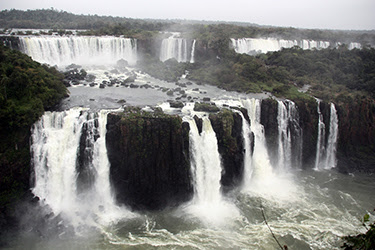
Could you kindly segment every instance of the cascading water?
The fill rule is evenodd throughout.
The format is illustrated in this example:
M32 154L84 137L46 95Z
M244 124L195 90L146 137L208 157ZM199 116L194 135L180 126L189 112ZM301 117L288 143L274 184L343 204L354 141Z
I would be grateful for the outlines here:
M192 44L191 55L190 59L190 63L195 63L195 50L196 40L194 39Z
M247 164L251 167L250 171L245 169L245 173L243 185L243 192L254 195L265 197L277 197L282 200L291 200L295 191L295 186L290 179L287 172L278 171L276 176L275 168L271 163L266 143L264 128L260 122L261 112L261 100L257 99L248 99L242 101L243 105L247 110L251 122L250 129L254 134L254 147L253 154L251 158L251 164ZM246 175L251 172L251 176Z
M191 168L195 193L193 200L187 208L188 213L198 217L203 221L209 224L220 225L225 221L231 218L238 216L238 211L234 205L225 201L221 193L221 182L220 184L222 170L220 154L219 155L216 135L211 125L211 123L208 117L202 117L202 131L200 135L194 119L190 118L184 118L190 125L189 136L190 140Z
M40 202L48 205L61 224L73 225L79 234L69 234L70 226L67 234L59 234L52 238L36 236L32 239L29 234L14 243L20 249L30 248L47 249L52 247L64 249L107 248L125 248L129 247L152 248L227 248L256 249L266 246L270 248L278 248L263 220L260 211L260 205L264 208L268 222L278 240L290 248L303 249L333 249L339 246L343 235L354 234L363 227L357 219L363 213L363 207L370 207L375 182L371 176L365 178L340 174L334 171L329 174L318 171L294 171L290 168L289 175L296 175L295 179L288 178L270 163L263 126L260 122L261 100L251 99L238 102L234 105L246 107L252 124L248 124L243 118L242 129L245 145L245 170L244 185L241 193L221 194L220 183L222 169L216 136L207 117L203 117L201 135L194 120L190 116L193 112L186 112L183 120L190 125L189 139L191 166L195 195L192 201L180 207L135 216L127 211L115 205L111 193L108 172L109 168L105 143L107 111L94 112L81 109L74 109L61 112L46 112L42 119L34 125L32 132L32 148L35 177L35 186L31 191L40 198ZM299 119L293 112L293 102L284 101L283 104L293 121ZM331 105L330 131L334 130L337 120L336 109ZM247 141L254 132L254 155L251 154L251 144ZM81 189L80 181L87 184ZM285 118L292 128L293 122ZM336 136L332 136L328 141L334 141ZM80 165L80 159L85 163ZM87 226L92 230L86 231ZM293 146L293 133L291 128Z
M328 133L328 138L326 141L325 130L325 125L323 119L323 115L320 109L320 102L318 99L317 111L319 116L318 129L317 149L314 169L317 170L330 169L336 167L336 147L338 135L338 118L335 106L332 102L330 105L330 124Z
M284 171L293 167L299 168L301 166L302 156L302 148L303 144L302 139L302 130L299 125L299 118L298 111L294 102L287 100L285 101L278 101L278 114L277 118L278 124L278 160L277 162L279 171Z
M137 60L137 42L135 39L116 37L92 37L72 36L66 37L44 36L32 36L28 37L20 37L22 51L30 56L35 60L41 63L46 63L51 65L66 66L73 63L83 65L102 65L115 64L118 60L123 59L127 61L131 65L135 65Z
M247 109L249 117L251 122L250 126L250 130L254 133L254 151L252 159L252 163L253 175L262 178L262 176L267 176L272 175L272 165L271 165L266 144L263 125L260 124L261 101L258 99L243 100L243 106ZM245 178L245 186L252 183L249 179Z
M122 217L128 217L129 212L116 206L110 189L109 176L109 165L105 143L107 111L103 110L96 114L80 109L73 109L62 112L46 112L40 120L33 126L31 151L33 156L34 176L34 186L32 190L35 196L39 197L43 204L48 205L55 215L60 215L77 229L81 226L93 226L107 224ZM79 157L84 157L82 166Z
M290 117L290 113L288 112L287 108L283 102L282 101L278 101L278 114L277 118L278 124L278 166L280 170L284 170L290 167L291 163L291 136L290 131L288 125Z
M163 39L161 47L160 58L160 60L164 62L165 61L172 58L176 59L179 62L186 62L188 59L188 54L187 43L186 39L182 38L181 38L169 37L171 38Z
M200 135L194 120L189 120L191 130L190 134L191 144L191 165L194 178L195 190L196 195L195 198L198 203L217 203L221 201L221 187L220 182L222 169L220 156L218 150L216 135L212 128L210 121L207 117L203 117L202 133Z
M252 157L252 148L250 138L252 138L251 129L250 130L250 125L247 121L242 113L243 112L237 112L241 115L242 121L242 133L244 145L245 152L244 155L244 179L247 180L251 180L252 174L253 174Z
M323 119L323 114L321 113L320 106L320 102L321 101L317 100L317 104L318 122L318 133L316 150L315 167L314 169L317 170L321 169L320 165L322 160L323 154L325 150L325 142L324 144L325 138L325 125Z
M338 118L336 109L334 104L332 102L330 105L330 124L328 141L325 166L330 169L336 167L336 150L338 135Z
M231 41L233 47L237 53L241 53L254 54L271 52L280 50L283 48L291 48L297 46L305 50L312 49L325 49L330 47L331 45L329 41L300 40L287 40L272 38L245 38L233 39L232 37ZM361 48L361 45L358 43L351 43L348 45L348 49ZM338 43L336 43L337 48Z
M250 170L245 169L244 184L244 188L246 191L255 189L258 191L262 190L263 182L273 175L272 165L271 165L266 145L263 125L260 124L260 113L261 111L260 100L256 99L252 99L243 101L243 106L247 109L251 124L250 125L250 129L254 134L254 149L253 154L251 158L251 164L247 165L251 167Z

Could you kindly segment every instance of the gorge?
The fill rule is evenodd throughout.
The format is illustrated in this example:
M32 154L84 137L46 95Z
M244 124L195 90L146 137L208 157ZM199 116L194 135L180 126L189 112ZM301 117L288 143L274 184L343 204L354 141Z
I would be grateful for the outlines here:
M32 127L30 144L32 169L31 174L31 190L38 208L23 220L23 234L10 244L21 249L29 244L44 250L54 246L61 248L109 248L120 249L124 247L157 248L278 248L264 223L261 212L266 212L268 222L280 241L292 249L319 249L339 247L342 236L364 230L357 218L373 205L371 198L375 189L374 182L374 162L357 156L370 151L374 144L374 103L364 99L358 103L333 103L318 99L292 100L274 96L268 93L241 93L228 91L187 79L188 71L175 82L167 82L156 79L138 69L138 61L143 59L145 41L125 37L41 36L20 36L13 45L37 61L68 69L71 64L79 64L76 72L82 69L94 80L81 80L69 86L70 96L62 101L58 107L45 113ZM157 41L152 55L161 61L175 60L181 63L199 64L203 47L199 40L180 38L167 38ZM41 222L37 226L31 218L36 212ZM197 108L198 103L203 106L204 111Z

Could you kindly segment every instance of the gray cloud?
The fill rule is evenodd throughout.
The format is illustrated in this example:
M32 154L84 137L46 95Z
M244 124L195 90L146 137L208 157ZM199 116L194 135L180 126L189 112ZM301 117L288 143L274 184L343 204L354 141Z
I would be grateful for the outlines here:
M75 0L2 0L0 4L0 9L28 9L53 8L70 12L77 14L88 14L109 15L136 18L179 19L209 20L232 21L239 21L255 23L262 25L285 26L304 28L345 29L375 29L375 15L372 14L375 10L375 1L371 0L316 0L312 1L296 0L285 0L281 1L271 0L234 0L230 1L206 0L175 1L169 0L155 0L151 1L143 0L122 0L111 0L97 1L83 0L79 1Z

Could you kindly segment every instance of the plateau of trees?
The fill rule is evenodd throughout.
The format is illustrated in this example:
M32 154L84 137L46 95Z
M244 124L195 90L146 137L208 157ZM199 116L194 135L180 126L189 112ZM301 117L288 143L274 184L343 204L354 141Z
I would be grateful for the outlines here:
M30 154L29 141L30 129L32 125L45 111L54 107L63 98L68 94L66 87L62 84L63 75L55 69L40 64L18 51L12 50L0 44L0 149L0 218L3 217L8 205L19 198L29 188L30 164ZM2 222L0 219L0 229Z
M277 96L294 100L298 99L311 100L313 95L325 101L348 102L357 99L375 97L375 49L368 48L349 50L344 46L335 49L311 50L303 50L297 47L282 50L277 52L253 56L235 53L233 49L229 49L229 38L213 37L206 41L197 40L199 44L196 48L196 64L180 63L170 60L164 63L149 58L140 65L148 73L158 78L169 81L175 81L185 70L189 71L188 78L199 83L214 85L227 90L250 93L263 92L269 92ZM304 87L306 92L299 91Z

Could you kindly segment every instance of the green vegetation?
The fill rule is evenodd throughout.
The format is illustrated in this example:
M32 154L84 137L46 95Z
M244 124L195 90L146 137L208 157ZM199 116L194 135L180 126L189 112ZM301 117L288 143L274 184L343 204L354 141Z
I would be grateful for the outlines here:
M375 222L371 223L370 222L370 215L366 214L363 219L363 225L367 230L367 232L363 234L359 234L354 236L348 236L342 237L345 241L344 245L341 247L348 250L355 249L361 249L366 250L375 249Z
M211 50L220 57L211 58L199 63L194 64L190 69L189 79L217 86L224 89L249 93L267 91L277 96L295 100L300 99L309 100L311 95L327 101L334 101L338 103L347 102L356 99L375 97L375 49L369 48L349 50L343 46L336 49L312 50L303 50L297 47L254 57L246 54L235 54L233 50L227 49L223 45ZM309 92L303 93L298 90L304 86L309 88Z
M66 96L68 92L66 88L62 83L63 75L54 68L50 68L34 61L29 57L17 51L9 49L0 44L0 149L0 211L4 211L4 206L7 206L29 188L30 164L29 139L30 129L33 123L42 115L45 110L53 108L60 100Z
M159 22L144 21L144 20L119 17L91 15L77 15L63 11L59 11L52 8L50 9L29 10L25 11L12 9L10 10L4 10L0 12L0 27L7 28L45 29L54 29L58 30L69 29L82 29L86 30L93 29L97 30L111 26L120 25L129 30L147 30L152 31L161 30L169 26L170 24Z
M190 73L188 78L197 82L214 85L224 89L250 93L257 92L269 92L279 97L283 97L295 100L310 100L310 94L326 101L348 102L355 98L374 97L374 49L366 48L362 50L354 50L350 51L344 46L336 49L314 50L304 50L297 48L287 49L265 55L254 56L237 54L230 47L230 38L253 37L281 37L285 39L309 39L348 43L353 40L366 46L375 44L375 36L374 32L316 30L259 26L247 24L241 24L183 21L155 20L147 20L91 15L78 15L52 9L20 11L12 9L0 11L0 26L7 28L48 28L61 35L73 33L69 29L85 29L77 33L81 35L111 35L137 38L144 43L142 54L142 59L139 63L141 69L157 78L172 82L177 80L187 69ZM192 65L188 63L179 63L172 59L165 62L160 62L149 41L168 35L158 33L165 30L182 32L183 37L197 40L196 55L196 63ZM301 93L298 89L304 86L310 86L308 93Z
M289 73L296 85L301 86L307 84L311 85L311 93L316 96L324 100L339 100L343 98L354 97L357 95L365 95L371 98L375 97L375 49L371 48L348 50L344 45L336 49L312 50L304 50L297 48L287 49L267 55L265 60L266 64L272 67L277 67L282 69Z
M159 79L171 82L173 82L177 81L180 76L185 73L185 71L188 67L188 63L178 63L176 59L170 59L164 62L165 63L162 62L157 58L150 56L152 55L146 54L143 59L143 60L139 62L139 66L143 69L142 70L151 75Z
M217 112L221 110L214 104L208 103L202 103L196 102L194 106L194 111L211 112Z

